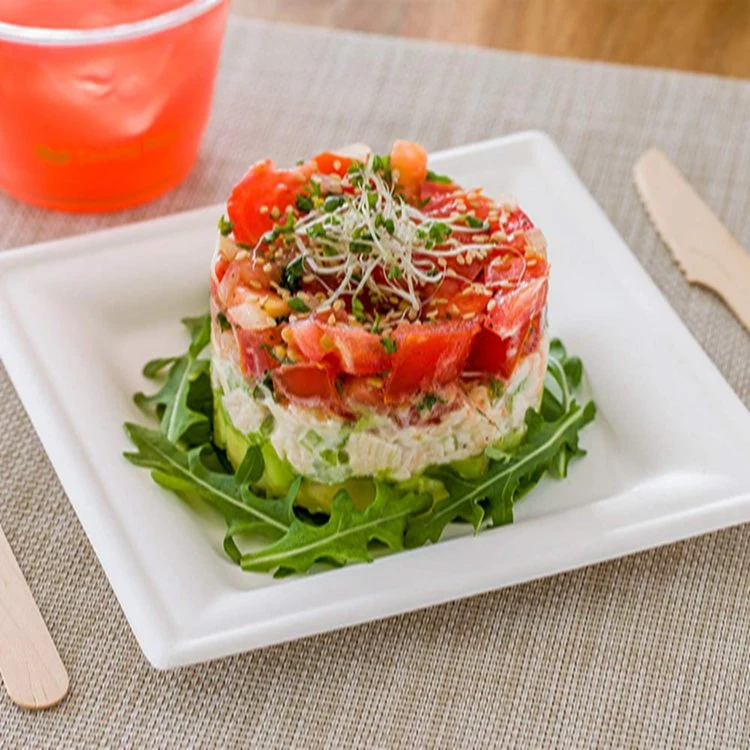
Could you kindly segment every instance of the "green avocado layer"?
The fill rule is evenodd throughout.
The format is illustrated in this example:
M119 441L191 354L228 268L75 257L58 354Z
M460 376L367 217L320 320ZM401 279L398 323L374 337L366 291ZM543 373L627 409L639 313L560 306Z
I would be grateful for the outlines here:
M259 445L264 461L264 473L254 486L273 497L284 497L297 476L292 466L278 455L269 438L259 433L242 434L232 423L222 403L220 393L214 392L214 441L218 447L224 449L230 462L236 469L241 464L250 445ZM373 478L361 477L334 484L325 484L304 477L294 503L313 513L330 513L333 499L341 489L347 492L358 510L364 510L375 498L376 487ZM419 474L405 481L396 483L397 488L407 491L429 492L437 502L449 495L440 481ZM450 463L451 467L464 477L476 478L487 472L489 461L484 452L476 456ZM522 438L522 432L508 437L493 447L497 449L510 448Z

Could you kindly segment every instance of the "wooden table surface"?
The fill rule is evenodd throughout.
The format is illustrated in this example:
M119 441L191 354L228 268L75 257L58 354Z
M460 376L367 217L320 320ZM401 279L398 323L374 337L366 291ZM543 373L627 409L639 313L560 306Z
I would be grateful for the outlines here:
M503 49L614 62L670 68L750 78L750 0L232 0L234 12L258 18L435 40L474 44Z

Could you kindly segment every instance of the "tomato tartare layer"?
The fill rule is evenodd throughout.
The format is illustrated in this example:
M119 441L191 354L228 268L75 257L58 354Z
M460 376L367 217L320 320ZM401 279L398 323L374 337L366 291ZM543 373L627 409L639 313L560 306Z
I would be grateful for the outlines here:
M513 201L489 199L480 189L467 190L428 169L427 154L418 144L400 141L383 157L361 147L321 154L290 169L278 169L268 160L253 165L231 192L211 268L212 379L229 424L245 435L264 429L278 454L300 473L330 483L358 476L408 477L433 464L461 460L523 429L525 409L539 405L546 366L546 306L549 271L543 234Z

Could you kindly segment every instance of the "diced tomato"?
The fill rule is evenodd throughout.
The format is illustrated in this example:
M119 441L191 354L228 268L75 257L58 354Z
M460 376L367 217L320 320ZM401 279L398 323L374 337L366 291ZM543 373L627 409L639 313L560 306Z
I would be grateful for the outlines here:
M467 365L467 370L471 372L484 372L499 376L505 379L509 378L514 370L520 356L520 336L514 336L500 337L484 327L475 338Z
M214 273L217 281L221 282L230 264L228 260L222 256L217 259L217 260L214 266Z
M366 406L372 408L383 407L384 382L381 378L369 377L346 377L343 383L341 398L344 403L355 412L358 407Z
M284 365L274 370L272 376L275 392L290 401L312 406L325 406L337 411L341 408L339 396L335 383L335 374L325 364L307 363L297 363L299 364Z
M488 311L484 326L502 337L511 335L525 329L532 318L543 310L546 303L548 287L548 279L546 274L535 278L526 278L519 284L511 289L502 289L496 293L494 298L496 303L492 310Z
M290 341L301 353L305 358L313 362L325 361L332 365L339 371L354 375L368 375L381 372L388 368L388 355L380 341L380 337L360 327L344 325L330 325L314 318L310 317L290 326L288 336Z
M477 315L483 313L489 301L492 297L492 293L475 284L468 284L458 279L448 277L442 281L430 303L426 307L426 312L437 311L437 319L463 319L464 315Z
M490 261L485 270L485 285L495 290L502 288L513 288L523 279L527 269L527 260L523 254L514 250L499 254Z
M432 202L441 199L445 196L460 190L459 186L454 183L437 182L430 180L423 180L419 187L419 193L418 195L420 203L425 203L424 210L428 212Z
M481 371L499 375L504 378L510 377L520 357L533 351L539 343L548 288L548 266L545 260L538 255L526 260L516 255L505 255L493 260L487 270L488 284L497 285L503 282L507 285L501 286L494 296L495 305L487 313L482 332L474 340L467 368L472 371ZM528 260L533 260L532 266L527 264Z
M455 380L461 373L469 355L473 339L478 333L481 327L477 320L468 321L420 325L412 324L401 324L395 330L393 336L397 348L392 357L392 369L386 381L385 392L386 398L391 401L396 400L400 394L422 390L428 390L433 386Z
M352 164L354 160L348 157L329 152L324 152L314 157L312 161L316 165L318 173L325 174L336 174L343 178L347 171Z
M268 290L273 282L278 283L281 277L281 267L272 264L268 271L264 270L267 266L263 259L253 261L252 257L248 256L241 260L234 260L227 266L222 275L221 281L217 289L217 295L222 305L229 307L236 303L235 290L256 291Z
M521 231L526 231L534 227L533 223L525 213L519 208L515 208L509 213L506 221L501 225L504 232L509 235Z
M542 331L543 313L538 313L522 328L508 336L500 337L485 327L475 338L467 365L467 371L486 372L506 379L510 378L520 359L536 350L541 339Z
M410 141L398 140L393 145L390 156L392 170L398 178L397 183L404 195L410 198L417 197L420 187L427 177L427 153L421 145Z
M266 371L279 367L279 360L272 355L271 350L282 342L281 333L281 326L271 328L251 330L247 329L238 329L237 334L240 352L241 366L244 372L249 376L255 379L261 378Z
M255 245L267 231L271 230L279 218L283 219L287 207L295 203L297 195L308 176L303 168L292 170L277 170L271 160L264 160L253 165L239 182L234 186L227 203L228 216L234 225L233 231L235 239L239 242ZM279 213L274 220L274 209L278 209Z

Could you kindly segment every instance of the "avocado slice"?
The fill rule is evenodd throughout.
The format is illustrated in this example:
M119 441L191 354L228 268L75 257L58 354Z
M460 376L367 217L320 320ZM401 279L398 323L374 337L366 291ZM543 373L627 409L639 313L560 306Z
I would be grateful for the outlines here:
M221 394L214 394L214 439L218 447L224 449L230 462L236 469L241 463L250 445L255 444L259 446L264 460L264 472L260 479L254 486L265 491L272 496L284 497L297 475L288 463L279 457L270 440L259 434L244 435L232 424L221 402ZM374 481L369 478L353 478L337 484L329 485L304 478L295 500L295 504L313 513L330 513L334 496L341 490L347 491L358 510L363 510L373 502L376 490Z

